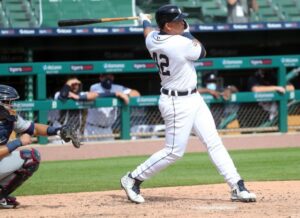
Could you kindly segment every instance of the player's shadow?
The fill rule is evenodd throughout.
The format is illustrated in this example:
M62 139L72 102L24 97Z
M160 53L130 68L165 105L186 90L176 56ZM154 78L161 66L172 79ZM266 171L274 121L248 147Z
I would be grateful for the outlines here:
M217 202L222 202L222 203L231 201L229 199L213 198L201 198L183 197L177 197L161 196L147 195L149 196L144 196L147 203L148 202L163 202L188 201L194 201L205 202L209 202L211 201L216 203ZM114 199L114 201L124 202L128 198L124 195L121 195L111 194L110 197Z
M39 206L37 207L47 208L54 209L66 207L66 205L38 205ZM30 204L24 205L22 203L22 205L17 208L17 209L21 208L25 209L23 208L32 208L37 206L37 205L28 205Z
M176 201L195 201L206 202L210 201L217 202L228 202L229 200L217 198L201 198L183 197L177 197L159 196L155 196L151 195L153 196L146 196L146 200L150 202L164 202L169 201L167 202Z

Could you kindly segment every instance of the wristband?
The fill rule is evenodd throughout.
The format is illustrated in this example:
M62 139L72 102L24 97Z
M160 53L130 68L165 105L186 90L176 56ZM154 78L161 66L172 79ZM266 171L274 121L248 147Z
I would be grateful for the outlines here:
M143 28L145 29L153 26L151 24L148 20L144 20L143 23Z
M57 127L49 126L47 129L47 135L50 136L57 135L58 131L62 128L61 127Z
M6 145L10 153L19 147L22 146L22 143L20 139L16 139L10 142L6 144L8 145Z

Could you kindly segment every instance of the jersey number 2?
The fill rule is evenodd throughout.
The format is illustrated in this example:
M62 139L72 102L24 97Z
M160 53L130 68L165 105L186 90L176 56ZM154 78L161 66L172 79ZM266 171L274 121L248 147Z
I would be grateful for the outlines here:
M166 55L162 54L159 54L159 61L158 58L158 54L155 52L153 52L153 58L157 65L161 74L164 76L170 76L170 71L166 70L166 69L169 65L169 59Z

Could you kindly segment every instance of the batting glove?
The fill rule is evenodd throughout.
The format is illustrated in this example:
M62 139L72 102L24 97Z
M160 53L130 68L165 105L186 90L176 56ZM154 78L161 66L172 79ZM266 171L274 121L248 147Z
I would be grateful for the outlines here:
M147 15L143 13L140 13L139 16L139 21L142 25L144 21L148 21L151 25L151 21Z

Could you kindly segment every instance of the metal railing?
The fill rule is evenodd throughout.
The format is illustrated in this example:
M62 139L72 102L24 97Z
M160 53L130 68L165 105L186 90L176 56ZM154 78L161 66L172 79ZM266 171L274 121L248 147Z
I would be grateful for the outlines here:
M132 98L129 105L125 105L117 99L111 98L104 98L91 102L77 102L70 100L65 102L46 100L47 76L53 74L88 74L111 73L157 73L157 69L155 63L151 60L133 60L129 61L106 61L31 63L0 64L0 76L36 76L35 82L36 100L32 101L20 101L16 102L17 109L24 112L35 111L35 121L42 123L48 123L48 112L55 110L77 110L86 109L94 107L98 108L103 107L117 107L118 115L112 127L113 136L126 139L150 136L156 137L163 134L163 123L157 108L158 96L144 96L136 98ZM210 106L215 118L217 126L221 132L273 131L287 132L288 129L292 130L299 129L298 118L299 112L300 90L283 94L270 92L268 93L236 93L232 95L230 100L216 99L209 95L204 95L204 99ZM282 56L245 57L204 59L195 63L196 71L209 70L259 69L262 68L271 68L277 71L278 85L285 86L287 81L286 75L287 67L300 67L300 56L296 55ZM272 115L264 109L264 105L268 105L275 108ZM41 137L38 143L46 143L48 139Z

